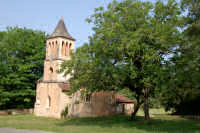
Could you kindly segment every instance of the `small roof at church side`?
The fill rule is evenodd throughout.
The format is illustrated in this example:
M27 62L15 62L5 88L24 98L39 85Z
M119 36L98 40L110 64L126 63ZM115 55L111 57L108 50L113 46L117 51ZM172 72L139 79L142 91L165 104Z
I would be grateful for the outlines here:
M128 98L121 95L117 93L116 95L116 99L118 103L134 103L134 101Z
M56 27L54 31L48 38L48 39L58 37L62 37L75 41L75 40L68 32L64 22L63 18L61 18Z

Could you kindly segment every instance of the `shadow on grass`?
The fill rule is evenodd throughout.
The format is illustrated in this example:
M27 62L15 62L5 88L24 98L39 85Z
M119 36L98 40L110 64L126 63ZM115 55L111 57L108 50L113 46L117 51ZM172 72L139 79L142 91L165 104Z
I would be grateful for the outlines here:
M188 120L181 118L177 116L176 117L172 116L160 116L150 119L152 120L146 121L145 121L143 117L137 117L134 121L130 121L130 117L122 115L118 115L114 116L107 117L87 118L68 118L60 123L57 123L57 126L63 127L66 126L88 126L86 127L98 126L104 128L117 128L119 127L129 129L137 129L142 130L146 132L159 133L159 132L172 133L200 133L200 123L197 121L192 120Z

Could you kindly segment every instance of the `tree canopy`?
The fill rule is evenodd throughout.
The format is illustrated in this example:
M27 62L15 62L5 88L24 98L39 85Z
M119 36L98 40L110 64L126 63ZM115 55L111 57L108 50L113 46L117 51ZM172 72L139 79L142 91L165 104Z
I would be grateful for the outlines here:
M134 117L140 106L140 105L144 103L145 111L145 118L149 120L148 101L148 97L153 95L158 86L163 65L163 61L165 60L166 56L170 54L172 48L176 45L179 40L179 35L180 33L177 28L180 11L175 0L169 0L165 5L163 2L159 1L154 4L148 2L144 2L133 0L127 0L120 2L114 1L108 5L107 9L100 7L94 10L95 12L87 21L94 24L93 31L94 29L94 34L89 39L89 44L85 44L76 50L72 57L72 60L64 63L62 66L61 72L67 70L66 74L70 73L72 75L71 82L72 88L71 86L72 91L76 91L85 86L89 92L105 90L108 91L118 91L122 89L127 88L133 93L137 103L135 110L132 116Z
M29 108L33 106L35 99L35 95L36 81L41 77L43 70L43 64L45 52L45 37L46 37L44 32L36 31L30 29L14 27L15 28L7 28L7 30L0 33L0 109L19 108Z
M183 18L180 21L180 26L182 31L181 34L181 41L174 49L173 56L168 61L165 66L166 70L165 76L165 81L169 82L162 82L163 90L161 100L163 104L167 110L174 109L175 113L182 114L196 114L196 115L200 113L200 108L197 106L200 101L200 68L200 37L199 39L200 33L200 1L196 0L182 0L181 2Z

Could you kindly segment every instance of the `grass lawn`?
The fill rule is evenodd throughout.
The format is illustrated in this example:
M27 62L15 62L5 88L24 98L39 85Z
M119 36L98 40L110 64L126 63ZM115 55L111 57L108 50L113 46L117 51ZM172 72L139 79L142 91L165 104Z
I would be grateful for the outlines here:
M172 116L164 114L159 114L155 112L155 113L150 121L144 121L142 116L138 116L136 120L134 121L129 121L129 117L120 115L116 116L107 117L89 118L76 118L58 119L50 118L36 117L33 115L18 115L0 116L0 127L5 127L21 129L39 130L55 132L56 133L200 133L200 121L190 120L183 118L179 116Z

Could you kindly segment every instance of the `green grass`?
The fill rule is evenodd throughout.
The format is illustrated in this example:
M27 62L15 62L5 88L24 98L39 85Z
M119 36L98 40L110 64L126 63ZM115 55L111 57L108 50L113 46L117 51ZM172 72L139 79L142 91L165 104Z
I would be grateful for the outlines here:
M158 114L153 114L152 120L148 121L144 121L142 116L138 116L136 120L134 121L130 121L128 116L123 116L121 115L108 117L88 118L76 118L58 119L50 118L36 117L33 115L28 115L0 116L0 127L5 127L21 129L39 130L55 132L56 133L200 133L200 121L190 120L183 118L179 116L172 116L164 114L156 113Z

